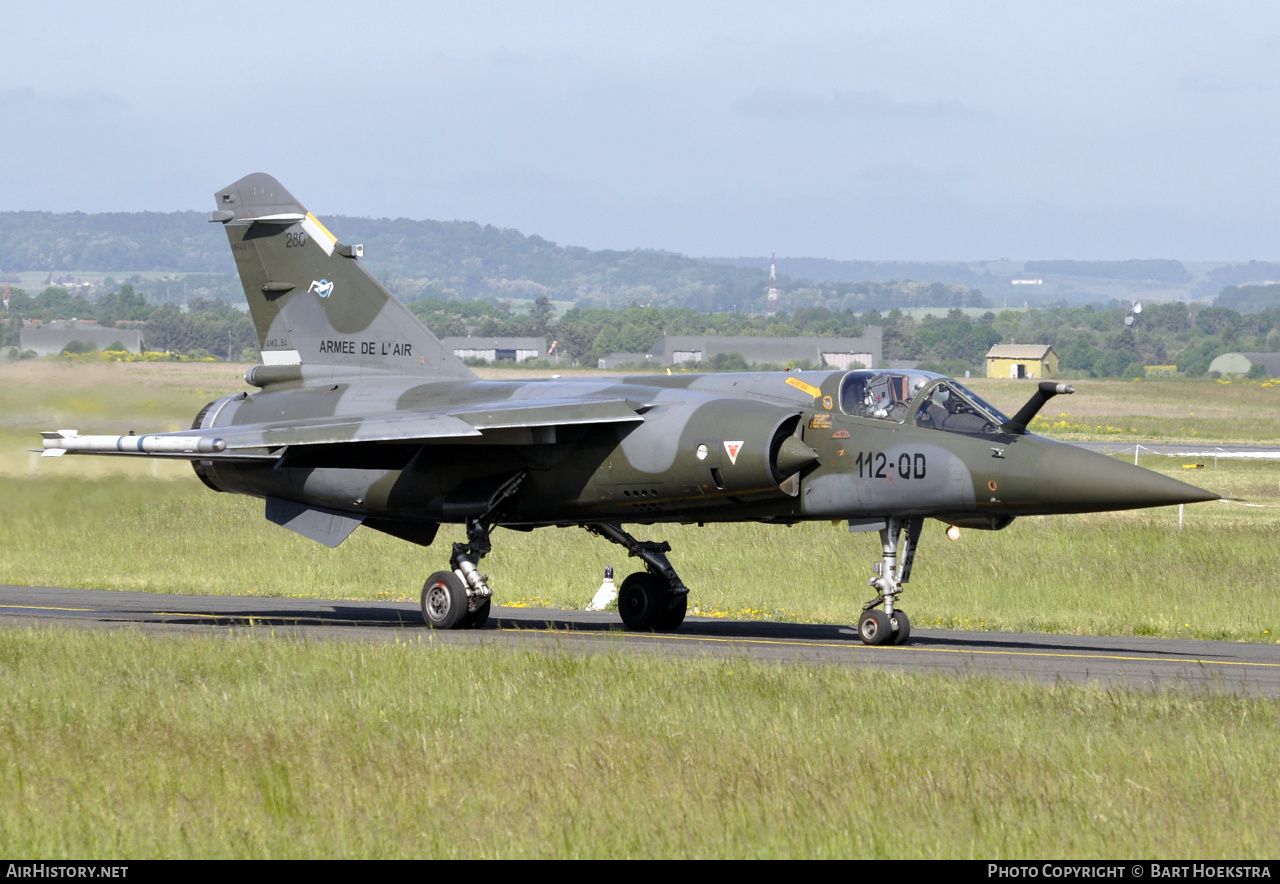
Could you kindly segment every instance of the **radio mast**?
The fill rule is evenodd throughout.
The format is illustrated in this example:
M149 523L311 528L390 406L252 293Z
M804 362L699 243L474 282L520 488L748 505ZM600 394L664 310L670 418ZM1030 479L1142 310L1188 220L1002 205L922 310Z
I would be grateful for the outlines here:
M770 283L769 287L766 310L766 315L771 316L776 314L778 307L778 295L776 275L776 251L771 253Z

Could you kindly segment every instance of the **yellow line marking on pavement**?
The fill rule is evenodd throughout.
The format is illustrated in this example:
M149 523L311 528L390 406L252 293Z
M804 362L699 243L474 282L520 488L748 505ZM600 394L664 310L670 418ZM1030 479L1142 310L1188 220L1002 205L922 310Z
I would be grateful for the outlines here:
M1170 663L1196 663L1205 665L1275 667L1280 667L1280 663L1255 661L1225 661L1200 658L1183 658L1148 656L1118 655L1054 652L971 650L936 648L908 648L904 649L925 652L964 654L1033 656L1044 657L1060 657L1078 659L1124 660ZM1136 650L1134 654L1142 654Z
M381 623L386 621L363 621L344 619L332 619L301 616L295 617L282 616L277 614L255 615L232 613L223 614L192 612L147 611L135 612L93 608L79 608L39 605L22 605L0 604L0 609L12 609L93 613L107 615L127 616L133 614L143 614L151 616L176 617L187 617L211 619L225 619L242 621L255 620L290 620L300 623L325 623L359 625L363 623Z
M191 612L175 612L155 611L153 612L145 612L153 616L169 616L198 617L214 619L224 619L228 617L235 617L239 615L226 615Z
M1138 650L1133 655L1013 650L986 650L951 648L905 647L872 647L854 643L816 642L785 639L762 639L666 634L641 634L611 630L590 632L571 628L566 630L536 630L542 632L578 633L585 636L612 635L631 640L649 639L713 643L772 645L799 647L829 648L868 652L904 652L1085 659L1174 663L1195 663L1205 665L1280 668L1280 663L1255 661L1225 661L1196 658L1145 656ZM279 616L275 615L217 614L193 612L175 612L153 611L147 613L153 616L172 616L214 619L236 619L291 620L298 622L361 625L371 621ZM0 609L17 609L119 614L128 612L105 611L94 609L48 606L0 605ZM501 632L531 631L528 627L498 627Z
M187 612L145 612L153 616L194 617L211 619L232 620L243 622L254 621L289 621L300 625L321 624L341 624L357 626L364 625L384 625L391 620L362 620L325 618L302 615L298 616L291 616L276 614L256 614L234 613L218 614Z
M740 638L662 634L641 634L617 632L613 633L628 639L653 638L664 640L793 646L798 647L820 647L862 651L938 653L1007 656L1045 657L1175 663L1195 663L1207 665L1271 667L1280 667L1280 663L1252 661L1223 661L1195 658L1140 656L1142 652L1136 651L1131 655L1088 653L1045 652L1014 650L985 650L950 648L904 647L874 647L851 643L813 642L793 640Z

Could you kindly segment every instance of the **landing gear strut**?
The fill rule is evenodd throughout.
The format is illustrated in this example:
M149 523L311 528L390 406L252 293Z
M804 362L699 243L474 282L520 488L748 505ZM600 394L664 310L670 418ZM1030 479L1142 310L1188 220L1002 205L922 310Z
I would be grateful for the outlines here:
M903 592L903 584L909 581L916 548L923 525L923 518L903 519L889 518L886 528L879 530L882 548L882 559L873 565L873 575L868 584L877 590L878 595L863 606L858 626L859 637L867 645L894 644L905 644L910 635L910 623L906 613L896 608L898 596ZM883 611L875 609L883 604Z
M583 524L587 531L626 548L630 556L641 558L648 570L628 575L619 589L618 602L619 612L625 625L633 630L673 631L682 624L687 610L688 591L665 554L672 550L668 542L639 541L623 530L618 523Z
M481 516L466 519L467 542L453 544L449 563L451 570L433 573L423 587L421 605L424 618L430 627L442 629L468 628L477 629L485 625L489 615L493 593L488 584L488 575L480 573L478 566L482 558L491 551L490 533L499 523L498 515L506 502L518 491L525 474L520 472L498 488L491 497L487 508Z

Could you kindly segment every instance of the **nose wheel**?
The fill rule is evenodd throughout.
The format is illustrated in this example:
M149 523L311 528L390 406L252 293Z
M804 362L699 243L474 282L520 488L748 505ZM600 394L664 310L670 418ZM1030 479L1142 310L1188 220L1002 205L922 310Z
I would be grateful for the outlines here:
M864 605L858 624L858 637L867 645L905 644L910 636L910 622L905 612L896 607L897 600L909 578L923 519L898 519L890 518L879 532L882 546L882 558L874 564L874 573L868 584L878 590L878 595Z
M891 616L881 610L873 609L864 612L858 624L858 636L866 645L901 645L906 643L910 636L910 623L905 611L895 610Z

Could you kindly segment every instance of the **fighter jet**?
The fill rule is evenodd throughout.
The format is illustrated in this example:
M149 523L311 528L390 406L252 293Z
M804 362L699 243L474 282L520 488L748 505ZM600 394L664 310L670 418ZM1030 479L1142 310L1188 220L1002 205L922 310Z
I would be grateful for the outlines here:
M210 490L263 498L267 520L334 548L360 526L429 547L443 522L464 525L466 541L453 544L446 568L428 576L420 594L423 618L435 629L479 628L489 616L493 592L480 567L498 527L516 530L576 526L623 547L644 565L619 586L618 611L629 629L670 631L683 623L689 591L671 561L669 543L635 538L629 526L680 523L847 521L849 532L879 531L881 554L869 582L876 595L862 607L857 633L865 644L907 643L911 624L900 603L926 518L954 528L1003 529L1019 516L1107 511L1214 500L1217 495L1126 463L1028 432L1028 424L1049 398L1074 391L1063 383L1041 382L1025 406L1011 418L954 379L924 371L850 370L624 376L583 379L483 380L466 367L364 268L362 245L342 243L274 178L259 172L217 191L211 221L225 228L261 346L263 364L248 369L245 380L257 392L228 395L201 408L189 431L97 437L66 430L44 432L44 455L93 454L187 459Z

